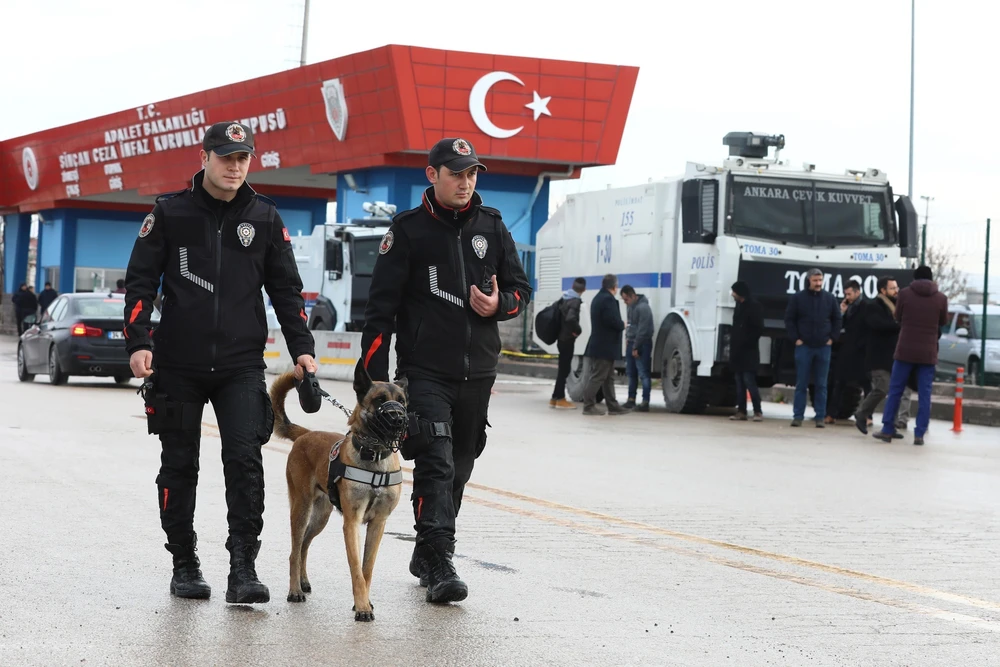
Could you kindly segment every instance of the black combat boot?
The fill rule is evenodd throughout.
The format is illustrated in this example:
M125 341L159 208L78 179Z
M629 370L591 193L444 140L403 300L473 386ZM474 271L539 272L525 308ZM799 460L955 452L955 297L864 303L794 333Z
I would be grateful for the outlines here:
M432 543L419 546L416 553L418 561L423 561L422 579L426 577L427 585L426 601L436 603L457 602L465 599L468 594L468 587L458 576L452 561L454 546L449 540L439 540Z
M231 553L231 569L228 579L228 587L225 598L227 603L237 603L248 604L269 602L269 589L258 580L254 565L261 543L254 537L231 535L227 541L226 547Z
M427 566L426 560L421 556L420 547L415 545L409 566L409 571L413 576L418 578L420 586L424 587L428 587Z
M200 568L200 562L196 552L197 535L193 533L190 539L173 538L176 543L165 543L165 547L173 556L173 574L170 584L170 593L178 597L192 599L208 599L211 594L211 588L203 578Z

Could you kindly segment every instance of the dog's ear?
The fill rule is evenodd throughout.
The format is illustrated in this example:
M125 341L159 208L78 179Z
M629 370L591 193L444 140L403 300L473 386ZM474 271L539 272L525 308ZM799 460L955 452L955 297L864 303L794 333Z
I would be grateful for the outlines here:
M373 382L364 365L363 359L359 359L356 366L353 386L356 393L358 404L363 403L367 394L373 385Z
M408 380L406 376L403 376L393 382L395 385L403 390L405 396L408 400Z

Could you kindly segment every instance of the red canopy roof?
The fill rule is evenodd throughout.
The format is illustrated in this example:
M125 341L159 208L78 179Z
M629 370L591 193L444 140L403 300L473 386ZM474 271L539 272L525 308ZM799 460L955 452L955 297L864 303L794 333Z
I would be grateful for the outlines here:
M443 137L460 136L470 141L491 172L532 175L548 170L615 163L638 72L634 67L472 53L392 45L164 101L0 142L0 211L30 211L95 202L146 203L160 193L184 188L200 166L197 153L205 129L214 122L237 119L254 129L257 159L252 163L250 181L262 192L328 196L336 185L333 173L380 166L425 166L428 147Z

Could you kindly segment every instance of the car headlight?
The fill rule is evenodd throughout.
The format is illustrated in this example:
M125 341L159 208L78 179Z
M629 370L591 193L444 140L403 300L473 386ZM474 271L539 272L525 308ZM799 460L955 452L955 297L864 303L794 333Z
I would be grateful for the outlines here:
M1000 361L1000 350L987 350L987 359L990 361Z

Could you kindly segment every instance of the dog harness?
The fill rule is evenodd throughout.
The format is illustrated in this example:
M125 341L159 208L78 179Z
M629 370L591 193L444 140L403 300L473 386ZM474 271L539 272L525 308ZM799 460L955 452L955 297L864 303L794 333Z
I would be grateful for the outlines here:
M351 466L346 465L339 459L339 452L344 439L340 439L331 450L328 477L328 492L331 502L337 510L341 510L339 495L336 482L343 478L364 484L368 484L374 488L387 487L401 484L403 479L402 470L386 472L374 472Z

